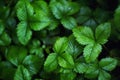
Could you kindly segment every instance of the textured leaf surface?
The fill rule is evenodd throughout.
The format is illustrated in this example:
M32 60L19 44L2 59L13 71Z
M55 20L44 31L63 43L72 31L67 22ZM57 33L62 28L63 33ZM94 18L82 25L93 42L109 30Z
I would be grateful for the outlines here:
M102 70L101 70L99 74L98 80L110 80L111 76L109 73Z

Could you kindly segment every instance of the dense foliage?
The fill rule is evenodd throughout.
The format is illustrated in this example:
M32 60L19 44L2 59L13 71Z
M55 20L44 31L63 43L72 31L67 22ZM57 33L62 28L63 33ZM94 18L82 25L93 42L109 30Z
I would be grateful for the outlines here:
M119 49L120 41L120 0L0 0L0 80L120 80L120 53Z

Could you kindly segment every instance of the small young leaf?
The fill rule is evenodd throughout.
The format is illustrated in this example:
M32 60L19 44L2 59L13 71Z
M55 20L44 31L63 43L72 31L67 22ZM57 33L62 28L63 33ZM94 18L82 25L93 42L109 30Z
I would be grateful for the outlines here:
M12 46L8 48L6 55L7 60L9 61L16 66L17 66L22 63L22 62L26 56L27 54L27 50L24 48L22 47Z
M57 69L58 64L57 61L57 54L56 53L52 53L49 55L48 56L44 64L44 67L45 71L50 72L56 69Z
M98 80L110 80L111 76L110 74L103 70L100 70L100 71L99 75Z
M29 42L30 38L31 40L32 32L28 26L28 23L23 21L19 23L17 29L17 35L19 40L21 44L25 45Z
M74 66L74 61L71 55L67 53L63 53L62 55L61 53L59 57L58 55L58 62L61 67L66 68L73 68Z
M97 43L101 44L105 44L107 41L107 39L110 35L111 28L110 23L103 23L105 24L101 24L96 28L95 33L95 35Z
M11 43L11 39L7 33L5 32L3 32L0 36L0 46L6 46L10 44Z
M19 66L18 67L15 74L14 79L15 80L31 80L31 76L29 72L24 66L21 65Z
M85 58L86 62L92 62L96 60L100 53L102 49L101 45L99 44L93 43L95 44L90 44L85 47L83 52L85 52L83 54Z
M77 26L76 20L72 17L64 17L66 18L62 18L61 22L65 28L69 29L70 30Z
M84 63L77 63L75 66L75 67L74 71L78 73L85 73L87 71L88 65Z
M92 30L88 27L84 26L85 27L74 28L73 30L73 34L76 38L76 39L79 43L83 45L92 44L94 43L94 38Z
M111 71L115 68L117 64L117 60L113 58L103 58L99 63L100 67L104 69L104 70Z
M67 49L68 45L68 39L65 37L61 37L63 38L59 38L55 43L54 47L54 51L57 53L62 53Z
M40 69L43 62L42 63L43 60L39 57L35 55L30 55L28 56L24 59L23 64L29 71L31 75L36 74Z

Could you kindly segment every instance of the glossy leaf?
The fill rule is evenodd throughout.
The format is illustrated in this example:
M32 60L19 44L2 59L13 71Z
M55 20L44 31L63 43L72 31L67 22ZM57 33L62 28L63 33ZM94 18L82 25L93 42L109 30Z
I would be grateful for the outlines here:
M61 67L66 68L73 68L74 66L74 61L71 55L66 53L64 53L59 56L58 57L58 62Z
M97 43L101 44L105 44L106 43L108 38L110 35L111 30L111 26L110 23L103 23L105 24L101 24L96 28L95 35Z
M117 64L117 60L113 58L103 58L99 63L100 67L104 69L104 70L111 71L115 68Z
M76 38L76 39L79 43L83 45L92 44L94 43L94 38L92 30L88 27L84 26L85 27L74 28L73 30L73 34Z
M78 73L85 73L86 72L88 67L87 64L83 63L77 63L76 62L74 71Z
M110 80L111 76L108 72L101 70L99 74L98 80Z
M100 53L102 49L102 48L100 44L98 44L94 43L96 44L91 44L86 46L84 49L83 54L85 58L86 62L92 62L96 60Z
M68 39L65 37L64 37L57 39L57 40L54 45L54 48L53 48L56 53L62 53L67 49L68 45Z
M73 72L68 72L70 73L61 73L60 76L60 80L73 80L76 76L77 75ZM68 76L68 74L69 74L69 75Z
M44 64L44 69L48 72L50 72L56 69L57 69L58 64L57 61L57 54L56 53L53 53L49 54Z
M15 80L31 80L31 76L29 72L24 66L21 65L19 66L18 67L15 74L14 79Z
M70 29L70 30L77 26L76 20L72 17L64 17L66 18L62 18L61 22L65 28Z

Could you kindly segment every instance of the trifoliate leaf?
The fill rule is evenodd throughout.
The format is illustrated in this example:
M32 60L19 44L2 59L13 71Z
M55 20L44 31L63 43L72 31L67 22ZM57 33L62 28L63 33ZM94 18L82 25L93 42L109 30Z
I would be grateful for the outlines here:
M110 80L111 76L109 73L103 70L100 70L98 78L98 80Z
M22 63L22 62L26 56L27 54L27 50L23 47L22 47L13 46L9 47L6 53L6 57L8 61L9 61L16 66L17 66Z
M15 74L14 79L15 80L31 80L31 76L29 72L24 66L21 65L19 66L18 67Z
M110 71L111 71L115 68L117 64L117 60L113 58L103 58L99 63L100 67L105 70Z
M96 28L95 33L95 35L97 43L101 44L105 44L106 43L108 38L110 35L111 28L110 23L103 23L105 24L101 24Z
M85 47L83 53L83 54L85 58L86 62L92 62L96 60L100 53L102 49L101 45L96 43L92 44L90 44Z
M79 43L83 45L92 44L94 43L94 38L92 30L88 27L84 26L85 27L74 28L73 30L73 34L76 38L76 39L78 42Z
M45 71L50 72L56 69L57 69L58 64L57 61L57 54L56 53L53 53L49 54L44 64L44 67Z
M67 49L68 45L68 39L65 37L61 37L63 38L60 38L55 42L54 47L54 51L57 53L62 53Z
M21 44L25 45L29 42L30 38L31 40L32 32L28 26L29 24L27 22L23 21L19 23L17 29L17 35L19 40Z
M87 71L88 65L84 63L77 63L76 62L74 71L78 73L85 73Z
M58 62L61 67L66 68L73 68L74 66L74 61L71 55L67 53L63 53L62 55L61 53L59 57L58 55Z
M33 8L30 3L29 0L19 0L16 6L17 10L17 16L20 21L27 21L28 20L30 16L32 16L34 12Z
M23 65L27 68L31 75L36 74L40 69L43 62L41 61L43 61L39 56L35 55L30 55L26 57L23 62Z
M0 36L0 45L3 46L9 45L11 43L11 39L7 33L5 32L3 32Z
M69 29L70 30L77 26L76 20L72 17L65 17L63 18L62 18L61 22L65 28Z

